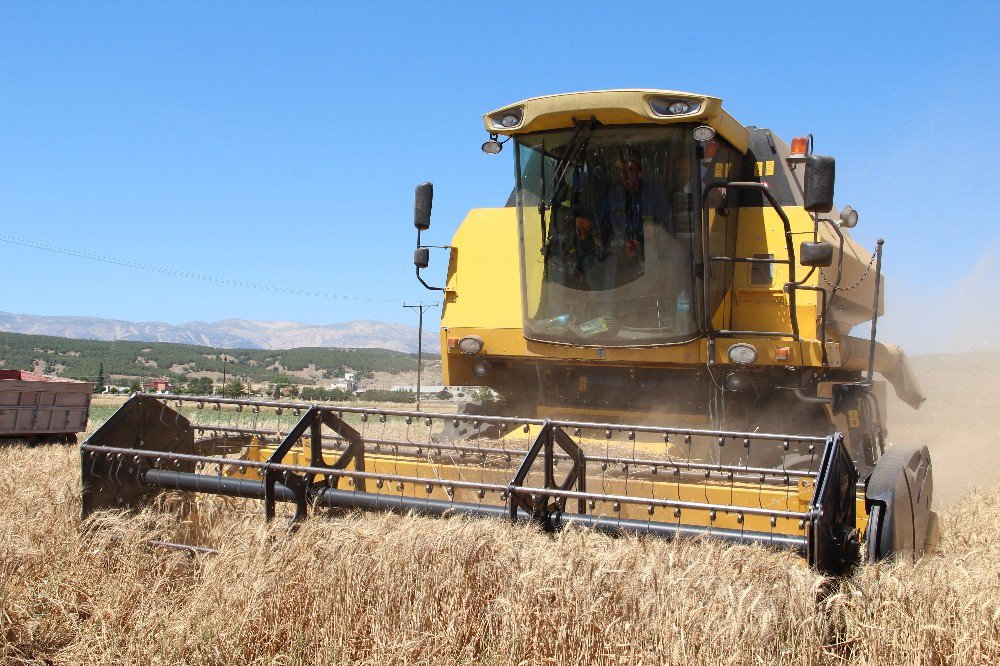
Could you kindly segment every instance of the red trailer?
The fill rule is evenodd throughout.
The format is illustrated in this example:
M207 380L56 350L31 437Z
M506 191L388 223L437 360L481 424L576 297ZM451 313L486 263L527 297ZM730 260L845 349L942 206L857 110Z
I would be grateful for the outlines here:
M0 438L23 438L31 442L50 441L76 442L76 434L86 430L93 387L93 383L54 377L18 370L0 370Z

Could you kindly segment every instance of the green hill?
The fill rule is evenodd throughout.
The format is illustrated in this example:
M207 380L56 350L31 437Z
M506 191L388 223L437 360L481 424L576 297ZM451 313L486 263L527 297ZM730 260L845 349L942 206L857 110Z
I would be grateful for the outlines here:
M177 382L194 373L222 373L225 358L226 371L230 376L249 379L252 383L273 381L279 372L288 383L308 383L306 379L285 374L304 371L311 366L325 377L336 377L348 368L363 375L374 372L399 373L416 369L416 355L383 349L353 348L298 348L285 350L223 349L185 344L124 341L100 341L0 332L0 367L5 369L38 370L64 377L92 381L96 380L103 364L104 374L110 383L110 377L136 378L165 377Z

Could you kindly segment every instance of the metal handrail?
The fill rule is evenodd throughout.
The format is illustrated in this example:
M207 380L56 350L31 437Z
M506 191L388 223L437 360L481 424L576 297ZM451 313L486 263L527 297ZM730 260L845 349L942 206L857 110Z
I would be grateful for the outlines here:
M738 260L730 257L713 257L709 255L708 220L708 196L712 191L730 188L752 190L760 192L776 212L783 223L785 233L787 260L765 260L769 263L786 263L788 267L788 282L795 283L795 253L790 222L782 207L765 184L756 182L722 182L710 183L705 189L702 196L702 215L703 221L701 230L703 263L705 273L702 292L706 335L708 344L708 364L714 363L715 335L730 337L741 335L754 335L762 332L731 330L715 330L712 325L711 310L711 270L712 260L732 262ZM791 337L795 342L800 340L796 308L795 289L786 291L789 295L789 313L791 333L768 332L767 336L780 335L784 337Z

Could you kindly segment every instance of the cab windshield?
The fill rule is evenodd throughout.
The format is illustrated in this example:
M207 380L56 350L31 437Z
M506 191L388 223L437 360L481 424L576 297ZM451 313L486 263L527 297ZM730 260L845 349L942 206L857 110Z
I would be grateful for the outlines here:
M620 346L682 342L698 336L694 263L698 210L695 145L689 125L600 127L580 123L576 128L516 137L517 200L520 229L525 334L528 338L581 345Z

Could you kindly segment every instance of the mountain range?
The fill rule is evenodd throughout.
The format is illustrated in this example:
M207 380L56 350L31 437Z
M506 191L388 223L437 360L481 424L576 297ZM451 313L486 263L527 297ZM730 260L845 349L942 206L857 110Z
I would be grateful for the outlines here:
M294 322L273 322L232 319L210 322L199 321L174 324L159 322L137 322L81 316L41 316L0 312L0 331L81 339L112 341L174 342L232 349L288 349L302 347L382 348L405 352L417 352L417 326L371 320L359 320L330 324L306 324ZM423 337L424 351L437 351L436 334L425 329Z

